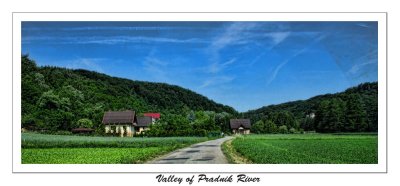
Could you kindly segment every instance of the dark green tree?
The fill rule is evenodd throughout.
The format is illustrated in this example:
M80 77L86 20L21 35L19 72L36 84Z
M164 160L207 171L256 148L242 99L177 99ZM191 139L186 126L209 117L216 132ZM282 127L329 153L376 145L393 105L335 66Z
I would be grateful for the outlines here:
M358 132L367 131L368 127L368 121L367 114L364 108L363 102L360 95L356 94L351 94L347 96L347 106L346 119L346 123L345 127L346 131L354 132L356 131Z
M261 120L258 121L251 126L251 129L252 133L260 134L265 133L266 133L265 125L263 121Z
M265 123L265 133L277 133L278 131L278 129L274 122L270 120L266 120Z

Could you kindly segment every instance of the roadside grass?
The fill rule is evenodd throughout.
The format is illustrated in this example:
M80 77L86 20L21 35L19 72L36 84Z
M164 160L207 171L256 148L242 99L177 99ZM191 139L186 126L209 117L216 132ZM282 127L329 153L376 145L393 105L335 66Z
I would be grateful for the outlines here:
M236 151L232 145L232 140L228 140L223 143L221 148L228 161L228 163L233 164L250 164L253 163L249 160L245 158L240 154Z

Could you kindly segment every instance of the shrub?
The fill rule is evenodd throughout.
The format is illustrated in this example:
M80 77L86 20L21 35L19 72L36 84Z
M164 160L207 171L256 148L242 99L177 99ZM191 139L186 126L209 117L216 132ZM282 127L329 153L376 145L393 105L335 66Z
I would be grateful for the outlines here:
M220 137L221 136L221 132L219 131L210 131L209 133L208 131L207 137L211 138Z
M285 134L288 133L288 130L286 125L283 125L278 128L279 133Z
M292 128L289 129L289 133L293 134L296 133L296 129L292 127Z
M79 119L77 123L78 125L78 127L87 128L91 128L93 127L93 123L90 119L84 118L83 119Z

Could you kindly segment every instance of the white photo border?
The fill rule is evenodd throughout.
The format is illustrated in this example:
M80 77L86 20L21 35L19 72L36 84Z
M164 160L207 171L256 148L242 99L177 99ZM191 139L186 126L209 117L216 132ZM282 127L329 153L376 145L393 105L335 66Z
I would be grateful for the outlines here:
M342 13L338 12L326 13L277 13L255 12L135 12L82 12L78 13L70 12L57 13L47 12L14 12L12 15L12 47L13 99L12 115L13 121L12 132L13 172L17 173L24 172L36 172L49 173L55 172L64 173L73 172L77 173L84 172L121 173L197 173L201 172L212 173L308 173L387 173L387 54L387 13L383 12L352 12ZM378 106L378 164L214 164L192 164L188 165L182 164L173 165L169 164L57 164L21 164L21 157L21 55L21 23L24 21L378 21Z

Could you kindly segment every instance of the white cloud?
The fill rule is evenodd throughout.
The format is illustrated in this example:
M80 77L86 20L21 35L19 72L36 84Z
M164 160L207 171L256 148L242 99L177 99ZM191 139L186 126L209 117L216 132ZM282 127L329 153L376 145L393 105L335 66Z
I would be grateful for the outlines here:
M112 45L124 43L209 43L206 40L197 38L182 39L172 38L154 37L132 36L111 36L107 37L101 36L93 36L71 37L49 37L33 36L28 37L22 37L22 43L25 44L30 43L36 41L44 41L53 43L58 44L101 44Z
M310 44L303 48L297 51L291 56L287 59L281 62L274 70L272 74L268 80L267 81L267 85L269 85L276 77L281 69L292 60L301 54L305 52L309 49L309 47L318 42L319 42L327 36L325 35L321 35L321 36L313 40Z
M234 80L236 78L229 76L217 76L213 77L206 79L203 83L199 88L205 88L207 87L219 85L228 83Z
M211 45L211 49L215 52L217 52L222 49L229 45L233 44L237 44L239 42L245 42L246 35L246 31L248 31L258 26L256 23L250 22L235 22L226 27L223 33L215 38L212 43Z
M361 27L368 28L369 28L369 25L365 23L356 23L356 25Z
M80 41L76 41L71 44L111 44L130 43L201 43L205 41L198 39L194 38L186 39L166 38L158 37L151 37L131 36L120 36L116 37L101 37L87 38L83 39Z
M246 31L250 30L256 27L257 25L256 23L248 22L235 22L227 26L223 32L219 35L213 39L210 45L207 49L210 55L210 61L211 65L209 65L207 72L215 74L223 70L229 65L232 64L235 60L230 60L224 63L220 63L220 50L221 50L230 45L237 44L244 44L249 41L245 40Z
M291 33L292 32L273 32L265 34L265 36L271 38L273 42L273 45L270 47L272 48L276 45L277 45L284 41Z
M87 69L102 73L104 73L104 70L99 63L106 60L107 59L99 58L77 58L79 59L75 59L67 61L61 62L67 64L66 66L67 68L78 69Z
M235 62L237 60L234 58L232 59L231 59L223 63L221 63L215 62L211 64L208 68L208 72L212 73L216 73L224 69Z
M355 74L357 73L363 68L368 65L375 64L377 64L377 61L375 60L371 60L363 63L357 64L353 66L352 67L352 68L347 72L351 74Z
M370 52L369 53L354 60L355 62L355 64L349 69L347 73L351 75L354 75L358 73L364 69L365 67L373 64L377 64L377 58L378 52L379 51L375 50Z
M261 23L249 22L234 22L225 28L221 35L216 36L208 49L210 54L210 61L211 65L208 66L207 72L214 74L224 70L228 65L221 64L220 51L226 47L233 45L244 44L256 44L261 39L269 38L272 41L266 47L264 42L260 47L265 47L264 52L254 58L248 65L252 65L256 62L267 52L284 41L288 37L291 35L291 31L276 31L282 29L281 27L277 28L269 28L269 26ZM260 28L267 30L264 32L260 32L254 31ZM284 25L281 26L284 27Z
M173 83L166 72L168 67L168 62L161 60L155 57L152 57L152 53L150 56L146 57L143 63L144 70L156 81L162 82L166 82Z

